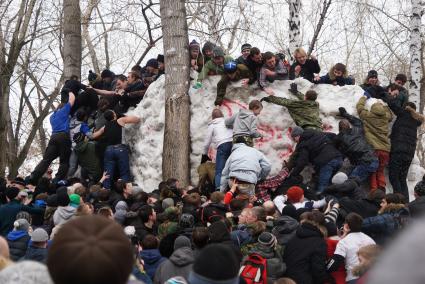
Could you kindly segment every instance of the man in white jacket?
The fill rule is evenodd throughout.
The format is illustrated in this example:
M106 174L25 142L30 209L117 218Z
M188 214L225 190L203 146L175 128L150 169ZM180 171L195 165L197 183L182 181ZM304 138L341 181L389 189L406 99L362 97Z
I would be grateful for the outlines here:
M222 111L219 109L214 109L212 113L212 121L208 125L207 135L205 140L202 157L201 164L209 160L208 153L209 148L212 142L217 148L216 155L215 182L215 187L217 191L220 188L221 174L227 160L231 153L232 147L233 130L226 127L225 124L225 120Z
M252 147L247 146L243 141L244 141L243 137L237 137L235 143L232 148L232 152L228 159L222 172L220 191L225 192L231 178L235 178L240 183L256 185L259 180L265 179L270 172L271 168L271 164L270 163L263 153Z

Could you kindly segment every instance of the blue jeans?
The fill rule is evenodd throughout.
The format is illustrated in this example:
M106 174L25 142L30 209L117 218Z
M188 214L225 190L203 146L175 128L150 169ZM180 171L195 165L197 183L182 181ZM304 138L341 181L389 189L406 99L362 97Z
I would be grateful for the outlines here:
M222 144L217 148L216 157L215 178L215 186L216 190L220 190L221 177L222 171L229 156L230 156L232 147L232 142L227 142Z
M118 165L119 173L119 178L126 182L130 182L130 175L129 156L128 149L126 145L121 144L117 145L111 145L106 148L104 156L104 167L105 171L109 174L109 178L104 181L103 184L104 188L109 189L111 188L111 183L114 179L114 173L116 165Z
M322 193L324 190L329 184L331 178L339 169L342 165L343 161L341 157L339 157L330 161L319 169L319 182L317 190L317 193Z
M367 180L371 173L373 173L377 171L379 165L379 161L378 159L374 159L373 161L368 164L361 164L356 166L352 171L349 177L355 177L357 178L362 182L366 180Z

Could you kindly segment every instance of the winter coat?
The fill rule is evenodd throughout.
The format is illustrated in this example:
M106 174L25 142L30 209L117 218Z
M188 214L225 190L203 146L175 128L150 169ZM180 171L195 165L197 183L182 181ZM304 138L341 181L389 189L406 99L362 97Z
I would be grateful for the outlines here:
M295 165L292 170L291 175L298 175L310 161L317 169L325 165L332 160L343 156L336 148L329 137L326 133L321 132L311 129L306 129L302 134L296 148L297 156L296 155Z
M371 200L364 198L360 200L354 200L348 197L344 197L339 199L340 208L345 211L346 214L353 212L358 214L365 218L369 217L376 216L380 208L380 204L381 200Z
M162 262L166 260L166 258L162 257L158 249L145 249L141 251L140 256L144 263L144 268L148 276L152 279L154 279L155 273L158 267Z
M237 71L236 69L234 77L232 80L227 74L223 74L220 81L217 84L217 96L215 101L215 105L221 105L224 98L226 94L226 89L230 82L236 82L243 79L247 79L252 80L252 75L248 68L244 65L242 64L238 64L237 67Z
M404 109L404 106L405 108L409 98L408 90L403 87L399 86L400 87L399 94L394 98L390 97L387 92L386 96L386 100L385 100L389 105L389 106L393 112L397 112L392 108L395 107L400 109Z
M335 136L334 141L338 149L343 154L347 157L352 165L369 164L377 158L372 147L366 140L364 135L363 126L361 120L350 115L345 115L344 118L348 119L352 126L350 129L343 130L339 132L339 134Z
M275 283L273 282L282 277L286 269L285 263L283 263L282 257L278 251L273 248L264 246L258 243L248 254L254 254L252 253L258 254L262 257L266 259L267 263L266 265L267 277L267 283Z
M0 236L6 236L13 228L13 224L16 219L17 213L21 211L25 211L31 214L43 215L44 211L44 208L36 208L29 206L21 204L18 200L15 199L4 205L0 206Z
M359 116L362 121L366 139L369 144L376 150L380 150L390 152L389 127L389 123L392 119L392 114L389 108L381 103L374 103L369 111L365 108L365 104L367 99L364 95L363 97L361 97L356 106Z
M244 109L240 109L240 111L229 118L225 119L225 123L226 127L233 129L233 136L248 136L254 138L258 138L262 136L257 130L257 124L258 120L251 110Z
M199 209L198 215L198 219L203 223L201 224L207 225L207 223L211 223L222 220L226 218L226 214L229 210L227 206L221 203L211 203L206 206Z
M275 104L283 106L287 108L290 115L294 121L296 125L305 129L308 128L313 128L319 130L322 128L322 122L319 115L319 103L315 101L308 100L304 100L304 95L299 92L295 95L298 99L296 100L278 97L272 95L265 98L264 101Z
M10 252L10 259L13 261L17 261L21 259L26 253L30 239L30 237L27 231L20 231L22 230L17 231L13 230L7 235L6 240L7 240Z
M276 63L274 70L270 68L265 65L260 69L259 79L258 80L259 86L263 89L267 87L276 80L283 80L288 79L288 71L286 67L281 60L277 60ZM267 69L276 73L276 75L272 76L267 76L266 73Z
M400 108L394 104L394 100L389 103L391 108L397 117L393 125L390 137L391 143L391 153L403 154L407 159L413 159L415 153L417 141L417 130L425 120L424 116L418 113L412 108L409 105L404 108Z
M297 220L289 216L281 216L276 219L272 221L272 227L271 232L276 238L279 245L284 246L288 243L288 242L295 234L299 226L299 224ZM269 224L269 221L266 223Z
M69 206L59 206L56 210L53 216L54 225L56 226L62 224L66 222L73 217L76 212L76 208L68 205Z
M416 218L417 217L421 217L425 212L425 196L420 196L408 204L409 211L412 217Z
M201 72L200 72L198 77L198 81L202 81L204 79L208 76L217 75L223 75L224 73L224 66L219 66L214 63L213 60L208 60L210 61L205 62ZM224 56L224 64L225 64L233 60L234 59L230 56Z
M48 249L46 248L41 248L35 247L30 245L27 250L25 255L23 259L26 260L38 261L39 262L45 263L47 258Z
M359 86L373 98L380 99L385 101L387 94L385 90L382 86L377 85L373 85L366 83L363 84Z
M102 173L100 163L98 156L96 152L96 144L93 142L85 140L80 142L76 145L74 149L78 157L78 162L83 169L88 173L89 178L93 181L98 181L101 177Z
M289 277L297 283L309 284L312 283L322 284L324 282L326 275L326 259L327 249L326 242L322 234L318 228L310 223L304 222L298 229L295 236L289 241L284 251L283 260L287 267L285 277Z
M126 202L122 200L120 201L118 201L115 206L114 220L118 223L122 225L124 223L126 215L128 210L128 206Z
M208 128L203 150L203 154L208 154L209 146L210 148L211 143L215 145L216 149L217 148L222 144L227 142L231 142L233 137L233 130L226 127L225 123L225 119L224 117L220 117L214 119L208 123Z
M193 265L194 261L194 255L192 249L188 247L183 247L174 251L170 258L164 261L160 264L156 270L154 278L154 284L162 284L169 279L176 276L181 276L186 279L188 277Z
M352 78L348 76L347 71L340 77L335 77L334 72L334 65L329 72L325 75L320 77L320 79L319 81L315 81L315 83L320 84L329 84L341 86L349 85L353 85L354 83Z
M404 205L400 204L388 204L382 212L376 216L369 217L364 219L362 226L362 231L374 239L375 242L380 245L384 245L388 240L392 239L397 232L402 229L404 223L410 216L408 209Z
M297 62L297 61L292 64L289 71L289 80L293 80L297 77L302 77L307 80L311 82L313 82L314 77L314 73L318 73L320 72L320 68L319 64L317 60L309 59L307 59L305 63L306 64L301 65ZM301 66L301 70L298 76L295 75L295 68L298 64L299 65Z
M238 143L233 145L231 154L226 162L225 166L222 172L221 183L221 191L224 192L227 187L229 179L233 177L241 181L249 183L256 184L260 180L265 179L269 173L271 169L271 165L267 158L259 151L242 143Z
M344 197L348 197L355 200L360 200L365 197L365 195L364 190L361 189L359 184L357 180L354 178L350 178L341 184L333 184L325 188L324 194L331 195L339 199L339 198Z

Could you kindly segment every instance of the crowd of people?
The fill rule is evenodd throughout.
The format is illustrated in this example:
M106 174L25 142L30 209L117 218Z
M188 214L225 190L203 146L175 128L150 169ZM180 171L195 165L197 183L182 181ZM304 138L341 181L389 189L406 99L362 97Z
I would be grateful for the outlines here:
M162 55L148 61L145 67L134 66L126 77L105 69L99 76L90 71L87 86L74 77L67 81L61 91L61 103L50 117L52 134L42 160L28 177L1 178L0 187L0 283L159 283L220 284L253 283L301 284L318 283L367 283L370 270L379 259L382 250L390 250L389 244L414 219L420 217L425 210L425 181L419 182L414 189L415 200L409 200L407 173L415 153L418 129L425 120L408 97L408 92L403 86L408 78L403 74L397 75L394 82L385 87L380 86L376 70L369 71L363 84L364 96L356 103L358 118L341 106L339 110L339 133L324 132L315 90L302 94L294 82L290 86L291 99L279 97L272 88L274 80L291 80L301 77L314 83L341 86L355 84L344 65L337 62L325 76L319 76L320 66L317 59L299 48L294 51L295 62L290 65L283 54L261 51L247 43L241 46L241 56L235 60L209 41L202 46L194 40L189 44L190 68L199 75L193 79L193 88L203 88L202 81L208 76L219 75L215 105L206 134L201 163L198 168L199 182L196 186L182 187L177 179L169 179L159 183L158 188L142 189L132 182L128 146L123 143L123 126L141 122L139 117L124 114L141 101L150 83L164 73L164 59ZM255 141L263 136L257 128L258 115L267 110L268 104L278 104L291 115L295 125L289 132L297 146L288 161L282 161L282 168L277 175L270 176L271 164L265 155L255 147ZM265 92L262 100L250 100L248 107L225 119L220 106L226 98L226 87L236 80ZM310 163L314 169L312 180L304 180L302 172ZM388 192L384 172L387 166L393 193ZM61 161L54 177L50 165L57 157ZM217 149L215 158L208 155L211 146Z

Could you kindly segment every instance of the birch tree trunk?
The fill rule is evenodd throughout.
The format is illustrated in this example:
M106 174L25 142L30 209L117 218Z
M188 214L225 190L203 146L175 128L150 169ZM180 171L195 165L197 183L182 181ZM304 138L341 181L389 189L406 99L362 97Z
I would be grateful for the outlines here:
M163 149L162 170L163 179L174 178L179 180L181 185L185 186L189 185L190 168L189 154L190 156L190 101L188 93L189 87L189 74L188 29L186 19L185 0L160 0L160 9L163 37L163 42L165 58L165 90L166 94L165 103L165 125Z
M409 90L410 96L409 100L413 102L419 106L420 98L420 84L423 72L421 65L421 51L422 53L421 44L421 18L424 12L423 5L421 0L411 0L412 12L410 22L410 50L409 48L410 56L410 73L411 77L410 86Z
M300 40L300 18L301 0L289 0L289 21L288 19L289 27L289 44L288 55L291 62L295 61L294 60L293 55L295 49L299 47L301 43Z
M63 55L64 65L64 73L65 79L69 79L73 76L77 76L80 80L81 76L82 48L81 25L81 13L79 0L63 0L63 21L64 43Z

